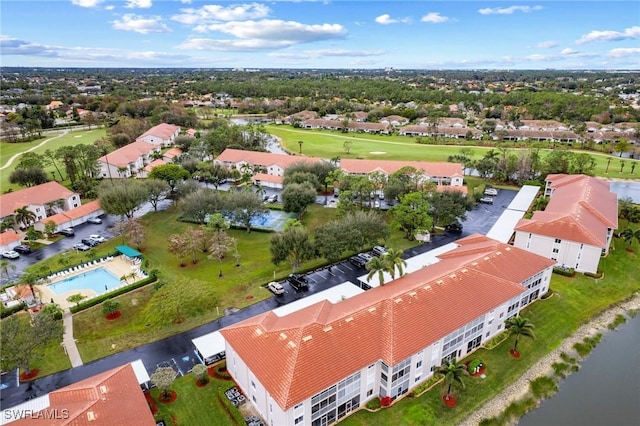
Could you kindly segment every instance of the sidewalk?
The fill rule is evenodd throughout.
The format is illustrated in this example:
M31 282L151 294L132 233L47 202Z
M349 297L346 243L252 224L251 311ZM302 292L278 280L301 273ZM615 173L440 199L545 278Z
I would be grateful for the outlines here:
M71 362L72 367L75 367L83 365L83 362L79 353L75 340L73 336L73 324L72 315L68 307L64 312L63 317L64 334L63 335L63 345L68 356Z

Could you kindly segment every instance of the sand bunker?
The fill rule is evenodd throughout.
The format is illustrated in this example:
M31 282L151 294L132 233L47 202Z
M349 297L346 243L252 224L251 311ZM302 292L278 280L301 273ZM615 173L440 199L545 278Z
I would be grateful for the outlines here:
M388 152L380 151L372 151L368 153L375 155L380 155L385 154Z

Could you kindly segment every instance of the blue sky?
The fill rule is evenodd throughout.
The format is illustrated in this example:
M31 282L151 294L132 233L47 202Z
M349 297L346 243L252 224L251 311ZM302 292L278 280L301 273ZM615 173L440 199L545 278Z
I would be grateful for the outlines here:
M502 69L640 69L640 3L636 0L614 1L428 1L364 0L342 1L273 1L265 2L174 0L2 0L0 7L0 50L2 66L55 67L190 67L218 68L333 68Z

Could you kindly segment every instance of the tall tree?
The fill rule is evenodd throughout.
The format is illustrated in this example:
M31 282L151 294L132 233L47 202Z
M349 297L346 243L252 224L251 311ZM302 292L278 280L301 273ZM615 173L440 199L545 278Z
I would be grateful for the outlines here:
M415 231L420 230L429 229L432 224L432 219L430 215L431 208L428 202L422 193L414 192L403 196L400 203L391 209L395 223L399 229L405 232L405 237L409 240L414 239Z
M521 336L527 337L533 339L535 338L534 330L534 326L528 318L517 316L513 316L506 321L505 325L507 330L510 335L515 337L513 349L511 350L514 354L518 353L517 348L518 343Z
M377 274L380 286L384 286L384 273L389 271L389 263L387 258L383 257L374 257L366 263L365 267L369 272L367 275L367 283Z
M445 226L458 220L462 221L466 219L466 212L473 209L473 201L467 197L460 191L450 191L440 192L432 192L428 199L430 206L430 215L433 219L432 224L432 230L436 225Z
M162 391L161 396L162 398L167 399L171 397L170 391L177 374L173 368L169 367L158 367L154 373L150 377L151 382L159 389Z
M155 179L151 178L146 180L144 182L148 192L148 200L154 208L154 211L157 211L159 203L166 198L171 188L168 183L163 180L159 179Z
M211 234L208 238L208 246L209 258L217 260L219 263L219 277L223 277L222 266L222 262L226 254L236 247L236 242L234 238L228 235L224 229L217 229L211 233Z
M230 217L232 222L240 224L244 226L247 232L251 232L251 221L264 216L268 213L268 209L264 205L262 199L252 192L244 191L234 192L229 195L225 208L226 212L225 216Z
M404 275L404 267L406 267L407 263L402 257L403 253L404 254L402 250L397 250L390 248L382 257L387 264L388 271L391 275L392 279L395 278L395 273L397 268L399 278Z
M345 251L350 245L346 236L349 232L343 222L339 221L330 221L316 228L314 235L314 241L319 255L325 258L330 265L337 262Z
M121 179L120 180L106 181L101 182L98 188L98 197L101 208L108 214L123 215L130 219L132 218L134 213L149 197L148 190L143 183L137 180Z
M13 184L21 185L26 187L30 187L42 184L47 182L50 180L47 177L46 172L41 168L34 166L30 166L26 168L17 168L10 173L9 178L9 182Z
M270 248L272 256L272 262L277 265L284 261L288 261L292 267L292 273L296 271L304 261L314 258L316 255L315 247L308 232L304 227L296 226L292 226L285 231L274 234L271 238L270 243Z
M23 227L26 228L36 221L37 217L35 213L30 210L26 207L20 207L22 208L17 208L14 212L15 221Z
M7 281L11 279L10 275L10 271L14 271L16 270L16 266L12 264L12 263L5 259L1 259L3 260L0 260L0 278L2 277L6 277Z
M446 399L450 399L452 387L456 385L465 390L465 385L463 377L469 375L465 364L458 363L455 358L453 360L444 362L443 365L436 368L435 373L437 375L444 376L444 384L447 389L446 392Z
M298 218L302 217L307 207L315 202L316 198L316 190L309 181L301 183L293 183L287 184L282 192L282 198L284 210L288 212L293 212L297 214Z
M38 360L42 355L41 347L48 345L50 342L62 340L63 327L61 321L56 321L53 315L41 312L30 320L25 320L24 315L13 315L6 319L2 320L2 331L1 335L2 357L0 357L0 362L3 370L9 370L18 367L27 375L31 372L31 367L32 363Z
M172 193L173 192L177 184L182 181L189 178L189 172L180 166L176 164L165 164L154 168L148 175L149 178L159 179L163 180L168 183L171 188Z

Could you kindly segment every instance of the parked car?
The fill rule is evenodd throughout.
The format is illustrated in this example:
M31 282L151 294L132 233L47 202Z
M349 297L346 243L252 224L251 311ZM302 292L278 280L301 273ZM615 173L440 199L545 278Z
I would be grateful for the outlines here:
M93 224L101 224L103 220L97 217L92 217L88 219L87 218L87 222Z
M65 228L58 231L59 234L69 237L75 235L75 232L73 228Z
M87 251L91 249L91 247L83 243L78 243L73 245L73 248L80 251Z
M18 256L20 256L18 252L11 250L10 251L6 251L2 253L2 257L10 259L15 259L20 257Z
M492 197L483 197L478 201L481 203L489 204L493 204L494 202L494 198Z
M263 198L263 202L265 202L265 203L269 201L270 196L268 195L264 195Z
M276 203L278 200L278 195L276 194L272 195L271 195L268 200L271 203Z
M276 295L284 294L285 290L284 288L280 283L276 282L270 282L267 284L267 288Z
M365 258L359 254L353 256L349 258L350 263L359 268L363 268L369 260Z
M289 283L295 290L299 291L308 289L308 282L307 278L299 274L292 274L286 279Z
M374 255L370 253L359 253L359 256L363 257L367 262L373 259Z
M445 231L452 233L460 234L463 230L463 226L460 222L455 222L445 226Z
M26 245L19 245L15 247L14 246L13 251L23 254L28 254L32 252L32 250L30 246Z
M493 188L486 188L484 191L484 195L493 196L497 196L498 194L498 193L497 189Z
M96 241L90 238L83 238L81 241L81 243L85 245L90 247L94 247L98 245L99 243Z
M106 241L106 238L101 235L97 234L92 234L88 237L91 239L99 243L101 243Z
M387 253L387 249L385 247L381 246L374 246L372 250L372 253L377 256L381 256Z

